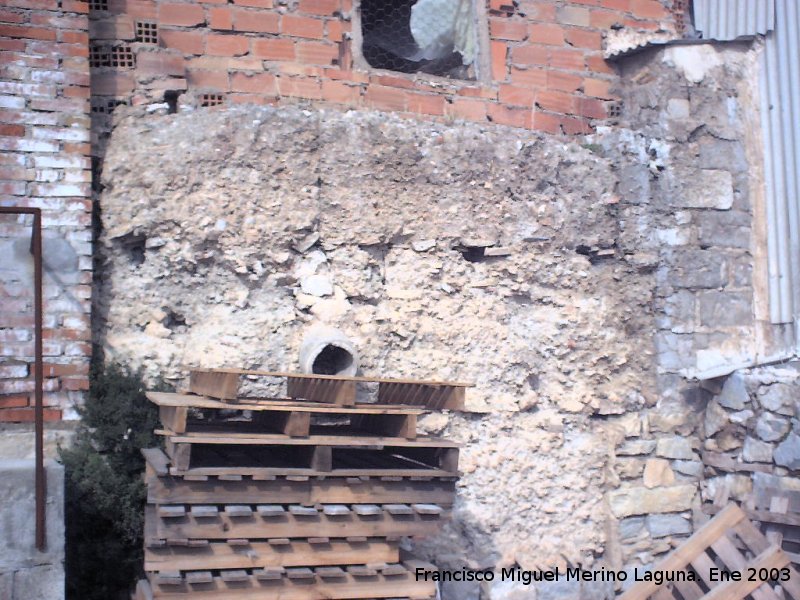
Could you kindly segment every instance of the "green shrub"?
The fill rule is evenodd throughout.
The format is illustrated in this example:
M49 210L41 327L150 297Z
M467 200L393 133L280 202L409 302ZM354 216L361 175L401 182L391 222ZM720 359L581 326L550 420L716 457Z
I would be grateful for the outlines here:
M160 440L152 433L158 424L158 410L144 395L145 388L139 373L130 373L118 364L94 365L90 375L90 389L84 406L79 409L82 418L73 447L59 450L66 469L65 496L67 597L76 600L107 600L127 597L128 589L141 573L143 558L142 534L143 526L143 511L146 495L142 477L144 462L139 449L160 445Z

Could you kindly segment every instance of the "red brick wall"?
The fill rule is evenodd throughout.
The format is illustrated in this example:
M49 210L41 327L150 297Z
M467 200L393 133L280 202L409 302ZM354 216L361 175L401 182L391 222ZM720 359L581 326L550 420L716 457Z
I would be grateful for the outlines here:
M0 9L0 202L4 206L30 206L42 208L46 252L50 257L50 266L45 269L44 289L45 419L59 420L88 387L88 365L90 357L91 234L91 172L89 134L88 4L72 0L4 0ZM30 234L29 219L0 216L0 422L33 420L33 298L31 262L25 251Z
M353 0L299 0L279 3L272 0L214 0L191 2L142 0L108 0L108 11L92 11L92 39L101 46L119 39L135 54L135 67L106 67L93 70L93 91L100 106L114 97L139 104L161 100L164 90L175 90L199 104L219 100L202 94L222 95L222 103L273 103L303 100L391 111L496 123L566 134L585 133L607 116L608 102L613 100L614 69L602 59L603 34L612 27L651 31L659 29L674 30L674 18L669 10L672 0L518 0L489 0L486 9L490 41L488 49L492 82L482 84L358 68L351 40ZM135 22L155 23L158 28L158 45L135 43Z

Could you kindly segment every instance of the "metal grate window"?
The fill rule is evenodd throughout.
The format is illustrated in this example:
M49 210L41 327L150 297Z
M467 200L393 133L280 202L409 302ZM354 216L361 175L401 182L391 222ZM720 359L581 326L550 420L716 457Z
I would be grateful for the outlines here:
M478 48L474 0L361 0L360 13L362 40L361 54L371 67L407 73L419 72L459 79L475 79L475 66L477 62Z
M153 22L141 21L135 21L135 41L148 44L158 44L158 31L157 24Z
M200 107L211 107L221 105L224 103L224 98L222 94L207 93L200 96Z
M89 7L90 11L108 11L108 0L89 0Z

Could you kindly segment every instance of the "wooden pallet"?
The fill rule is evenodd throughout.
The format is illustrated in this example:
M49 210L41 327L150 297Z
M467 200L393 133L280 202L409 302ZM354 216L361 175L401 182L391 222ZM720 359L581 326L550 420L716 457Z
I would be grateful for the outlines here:
M178 435L166 430L156 430L157 434L165 436L165 450L173 468L178 472L185 472L193 468L229 468L239 469L250 467L273 469L285 472L294 469L304 469L324 473L338 469L359 470L387 469L416 470L437 470L452 474L458 471L458 444L445 440L430 438L413 439L347 435L312 435L306 438L297 438L282 434L235 434L187 433Z
M221 507L214 505L147 505L144 512L148 530L155 539L170 540L214 539L219 540L242 539L275 540L309 538L386 537L406 536L421 537L437 532L443 521L449 517L450 511L436 505L324 505L318 508L299 505L260 504L256 505L225 505ZM325 508L332 506L341 506L343 511L333 513Z
M467 383L318 375L250 370L226 369L191 369L190 374L190 389L192 393L228 401L236 401L238 397L239 378L243 375L286 379L287 395L292 398L347 406L357 403L356 384L378 384L378 400L380 404L421 406L433 410L460 410L464 408L465 390L473 385Z
M318 471L310 468L271 468L260 466L248 466L244 467L225 464L219 466L192 468L185 470L179 470L172 466L168 457L159 449L146 449L141 451L149 458L146 467L149 475L170 476L165 482L195 482L268 481L283 480L297 482L312 480L319 481L343 482L349 485L370 481L395 482L426 482L430 481L453 482L457 480L459 474L440 469L426 468L419 464L404 466L390 465L383 468L366 468L364 464L359 464L359 468L343 468L339 466L327 472ZM328 487L319 484L320 489Z
M369 563L373 562L394 563L400 561L399 543L381 538L370 538L332 539L328 542L288 539L282 545L265 541L240 540L222 541L201 539L189 540L172 540L158 539L145 530L145 571L188 571L200 568L211 570L226 569L242 569L303 566L311 567Z
M137 584L136 600L162 599L167 600L184 600L190 593L192 598L207 600L267 600L272 597L287 600L352 599L402 598L427 600L436 594L435 582L415 579L415 569L436 570L432 565L416 561L408 561L404 563L387 564L379 568L353 568L349 570L333 567L222 571L216 574L210 571L197 571L184 575L180 573L168 573L148 574L148 580Z
M200 476L202 480L157 476L150 470L146 477L148 502L155 504L239 504L250 503L254 499L269 498L273 503L310 505L321 504L347 504L370 503L382 504L401 503L412 504L429 503L449 507L455 502L455 482L450 478L423 480L404 478L312 477L292 478L282 477L269 480L256 480L243 477L239 480L221 479L216 477Z
M666 558L655 566L654 570L670 573L693 573L697 581L682 580L660 586L654 581L640 581L621 596L620 600L644 600L650 598L657 600L737 600L748 598L755 600L782 600L786 598L800 600L800 581L792 568L788 557L778 546L772 545L752 523L738 506L731 504L725 508ZM748 581L748 568L761 569L788 569L789 581L779 582ZM741 572L742 581L713 581L711 575L711 568L717 568ZM778 585L782 588L782 593L776 589Z
M769 487L756 486L745 510L748 517L756 521L760 522L762 530L771 543L781 546L795 566L800 565L800 492Z
M303 402L289 399L279 400L240 399L235 406L216 399L190 394L180 394L157 392L147 392L147 398L159 407L160 419L164 428L178 434L189 432L206 433L210 432L279 433L295 437L308 437L314 427L317 431L349 429L361 434L412 439L416 437L417 415L424 413L422 409L402 406L376 405L343 406L334 404L317 402ZM340 423L336 425L314 425L319 421ZM250 411L251 417L244 421L243 411ZM201 420L193 416L194 411L206 418ZM222 415L222 411L235 413Z

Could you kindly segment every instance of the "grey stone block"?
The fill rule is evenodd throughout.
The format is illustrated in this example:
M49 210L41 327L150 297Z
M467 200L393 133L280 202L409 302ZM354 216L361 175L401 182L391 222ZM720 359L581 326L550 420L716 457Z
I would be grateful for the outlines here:
M756 439L751 437L747 437L744 442L742 453L743 459L748 462L756 462L771 463L773 458L773 445Z
M622 201L631 204L644 204L649 202L650 192L650 171L643 165L630 165L620 168L619 193Z
M665 515L651 515L647 517L647 528L653 538L657 538L675 535L679 535L691 533L692 527L690 521L680 515L669 514Z
M750 400L743 377L738 373L733 373L726 379L721 392L717 398L717 400L721 406L734 410L743 410Z
M709 289L723 287L727 280L727 265L725 257L716 251L684 248L676 248L667 258L668 262L673 266L669 271L667 278L668 283L676 287L686 288Z
M763 440L769 442L773 442L779 440L788 432L790 425L788 420L777 416L771 413L765 413L760 414L756 423L755 430L758 437Z
M703 215L699 220L698 239L700 245L742 249L748 249L750 245L750 214L738 211L714 211Z
M645 524L645 517L631 517L623 519L619 522L619 535L621 540L629 540L637 537L642 530Z
M697 461L675 460L672 464L673 470L683 475L696 478L700 478L703 474L704 466L702 462Z
M711 437L724 428L728 421L728 412L723 409L717 400L712 400L707 405L704 418L704 425L706 437Z
M665 369L676 371L681 369L690 367L694 364L693 347L693 336L685 334L677 334L665 331L660 331L655 335L654 340L659 366Z
M758 392L758 398L762 407L770 411L789 416L795 416L795 398L797 395L797 390L788 384L780 383L773 383L775 384L761 387Z
M729 210L733 204L733 179L730 171L714 169L675 169L670 175L671 204L684 208L707 208L721 210Z
M747 159L744 153L742 144L733 141L717 139L711 136L707 136L701 139L699 146L700 155L698 165L702 169L726 169L734 172L747 171L748 167Z
M677 436L661 438L657 441L656 455L666 458L687 460L691 460L696 457L689 439Z
M780 466L784 466L790 469L795 470L800 469L800 436L792 432L774 451L774 462Z
M616 454L619 456L633 456L650 454L656 447L656 440L632 440L626 442L616 449Z
M699 294L698 301L700 321L704 326L717 327L732 327L749 325L753 318L750 294L740 292L720 291L707 291Z

